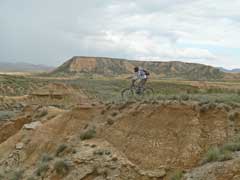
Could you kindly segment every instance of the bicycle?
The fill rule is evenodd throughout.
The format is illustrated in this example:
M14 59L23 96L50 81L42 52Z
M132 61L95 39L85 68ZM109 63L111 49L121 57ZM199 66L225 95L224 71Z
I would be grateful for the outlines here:
M152 88L148 87L140 87L136 85L132 85L128 88L126 88L121 91L121 95L123 100L128 100L133 98L134 99L140 100L141 99L145 99L147 98L152 99L154 94L154 92Z

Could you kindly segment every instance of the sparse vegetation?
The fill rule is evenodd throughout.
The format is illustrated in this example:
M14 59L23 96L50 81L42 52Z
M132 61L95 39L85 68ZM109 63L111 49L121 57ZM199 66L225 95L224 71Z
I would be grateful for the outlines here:
M114 124L114 120L112 118L108 118L110 119L107 119L107 124L110 125Z
M102 78L96 78L98 77L90 78L81 76L77 79L67 81L59 80L52 80L36 79L28 77L13 76L5 75L0 75L0 81L3 85L4 88L0 88L0 95L22 95L27 94L33 90L53 82L59 83L63 83L72 87L76 90L80 88L91 98L96 98L101 101L106 102L118 102L122 100L120 94L121 90L124 88L129 87L130 80L124 79ZM219 87L210 87L201 89L197 87L191 85L187 82L176 81L172 79L167 80L157 80L151 81L151 78L147 84L154 89L154 99L165 100L169 99L176 100L192 100L201 101L201 99L206 99L213 102L222 102L228 104L234 102L240 103L239 90L233 90L225 88ZM50 100L51 104L59 104L60 101L62 105L64 101L70 101L65 98L62 100ZM50 103L45 100L44 103ZM72 99L71 101L65 103L72 103Z
M62 145L59 145L56 151L55 155L58 156L67 149L68 145L64 144L60 144Z
M7 179L12 180L21 180L23 176L24 171L23 170L19 170L19 169L15 171L13 171L7 174Z
M114 117L117 116L118 113L116 112L114 112L110 115Z
M205 104L200 107L200 112L203 113L204 113L209 110L209 106L210 108L209 104Z
M96 150L92 153L95 155L110 155L111 153L111 151L107 149L100 149Z
M217 161L220 159L220 154L221 156L220 149L217 147L212 147L214 148L210 148L207 153L205 158L204 163L210 162Z
M237 118L238 114L238 112L234 111L232 112L230 112L228 116L228 119L232 121L233 121Z
M190 104L190 107L194 109L193 117L199 111L208 117L210 110L216 107L221 110L227 110L229 120L226 128L230 127L230 135L235 130L239 130L233 125L237 124L238 112L234 107L239 107L240 100L239 91L229 90L225 88L217 88L213 87L203 88L190 82L171 80L150 80L148 84L155 92L153 100L145 99L140 99L138 104L147 106L150 101L150 108L156 106L151 106L151 104L157 104L156 107L167 108L168 103L177 107ZM131 105L134 112L135 105L130 103L135 103L136 99L133 101L122 101L120 97L121 90L129 86L130 80L105 78L97 78L90 74L89 75L72 80L64 80L65 84L72 86L74 90L83 89L90 99L95 97L98 101L101 101L103 106L108 103L105 109L101 111L102 117L105 117L103 127L105 128L114 123L119 123L114 121L115 118L121 118L122 113L126 113L130 109L127 105L131 104ZM82 149L72 149L70 145L60 144L52 155L48 154L43 154L36 169L35 166L33 177L29 177L28 180L38 179L41 177L47 176L54 170L58 175L63 176L67 175L70 171L70 166L66 160L56 160L65 155L70 155L77 152L81 155ZM25 78L21 80L18 76L17 79L7 77L3 84L8 89L0 92L4 95L8 95L12 96L17 95L23 95L28 93L39 85L46 85L53 80L39 80L39 82L30 78ZM211 147L204 158L204 163L218 161L224 161L232 159L235 151L240 151L240 135L238 138L223 145L218 147ZM42 103L50 104L54 104L54 107L65 108L64 104L58 102L64 102L68 104L72 103L76 103L75 94L74 94L73 98L65 97L61 100L55 100L50 98L47 100L44 99ZM93 123L89 121L88 124L80 135L80 140L87 140L96 137L96 128L92 128ZM96 157L98 156L103 158L109 155L114 155L114 152L109 151L102 149L104 150L93 150L93 156ZM183 176L183 171L176 171L171 178L171 180L181 180ZM39 109L34 117L36 119L44 116L48 113L47 109ZM17 180L22 178L22 172L18 171L11 174L12 180ZM99 149L88 143L83 143L85 149L85 145L92 148ZM221 141L216 140L216 144L223 141L225 137L221 137ZM50 115L54 110L49 109L49 118L50 120ZM7 174L2 174L3 178L5 178ZM0 116L3 116L3 111L0 112ZM78 137L79 139L79 129L77 129ZM116 105L117 103L121 105L122 102L122 107ZM161 144L157 142L157 146L161 146ZM74 142L76 141L75 136L73 136ZM55 81L63 82L61 79ZM197 123L200 123L202 116ZM3 97L0 101L5 101ZM209 126L208 122L206 122L206 126ZM212 136L208 138L212 141ZM37 85L33 85L35 81ZM7 103L5 107L9 107ZM149 117L152 116L149 112ZM76 145L76 148L81 147ZM197 101L192 103L191 101ZM36 105L37 103L33 101ZM181 131L179 131L181 136Z
M44 153L41 158L41 161L44 163L48 162L54 159L53 158L53 157L45 153Z
M41 163L35 172L35 173L37 176L41 176L41 177L45 176L45 175L47 172L49 168L49 165L46 163Z
M219 161L224 161L231 160L233 157L232 152L228 150L221 149L221 154L218 160Z
M48 113L49 112L45 109L43 109L43 110L38 113L40 114L36 114L38 115L34 118L41 118L47 115Z
M181 95L180 99L184 101L188 101L190 98L188 94L184 94L182 95Z
M236 151L240 151L240 142L230 142L232 143L227 143L222 146L222 149L225 151L232 151L232 152Z
M223 103L219 103L221 104L217 104L217 108L221 109L225 109L228 113L231 109L231 106L228 105Z
M223 147L214 147L210 149L207 153L205 158L203 162L204 163L219 161L224 161L232 159L232 150L228 150L227 148Z
M43 84L45 82L31 78L22 76L6 75L0 75L0 80L1 84L4 88L3 89L0 85L0 95L13 96L19 95L23 95L27 94L33 89Z
M37 180L37 178L33 176L32 176L28 178L26 179L28 180Z
M229 160L233 158L233 152L240 151L240 137L238 133L235 137L234 137L228 142L219 147L213 147L209 149L204 158L203 163L218 161L224 161Z
M96 132L95 128L90 128L88 129L81 134L80 137L81 140L85 140L90 139L94 137L95 137L96 133Z
M181 180L183 177L183 172L179 170L175 171L171 177L171 180Z
M62 176L65 176L67 173L68 175L68 173L70 169L69 165L68 165L67 161L63 160L60 160L56 161L54 165L54 170L55 168L56 173Z
M38 180L36 178L32 176L33 177L30 177L26 180Z

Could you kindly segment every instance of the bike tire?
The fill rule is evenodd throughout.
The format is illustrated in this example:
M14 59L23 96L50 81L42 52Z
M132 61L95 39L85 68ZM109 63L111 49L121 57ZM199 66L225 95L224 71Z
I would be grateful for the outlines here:
M154 92L152 88L147 87L145 88L144 88L143 92L139 93L139 94L135 92L137 91L133 90L131 91L133 91L132 94L133 98L138 101L144 100L148 100L153 99L154 95Z
M135 99L140 101L141 100L148 100L153 99L154 95L154 92L152 88L146 87L141 94L134 94Z
M152 88L148 87L146 87L143 92L143 95L142 96L146 99L153 99L154 95L154 90Z
M128 100L134 97L134 91L130 88L125 88L127 89L123 89L121 92L121 96L123 100Z

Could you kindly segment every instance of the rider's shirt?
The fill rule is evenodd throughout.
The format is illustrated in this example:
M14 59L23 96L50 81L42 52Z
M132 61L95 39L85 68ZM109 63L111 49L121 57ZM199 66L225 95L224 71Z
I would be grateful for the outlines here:
M147 76L144 70L145 69L139 68L139 71L135 73L134 78L132 79L138 80L138 79L142 80L143 79L147 79Z

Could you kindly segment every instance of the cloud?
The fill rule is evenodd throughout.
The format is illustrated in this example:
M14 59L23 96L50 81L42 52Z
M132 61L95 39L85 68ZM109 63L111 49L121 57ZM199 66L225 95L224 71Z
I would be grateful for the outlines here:
M240 1L234 0L230 2L223 0L140 0L126 1L108 0L104 1L96 0L89 1L75 0L64 1L62 0L41 1L33 0L1 0L0 5L0 24L1 28L0 33L0 61L29 61L35 63L43 63L60 64L68 58L75 55L106 56L134 59L139 58L143 59L158 58L161 60L183 60L183 61L204 63L213 65L231 67L239 67L240 63L238 60L240 53L228 53L233 49L240 49L240 40L238 34L240 31ZM224 53L218 49L225 49Z

